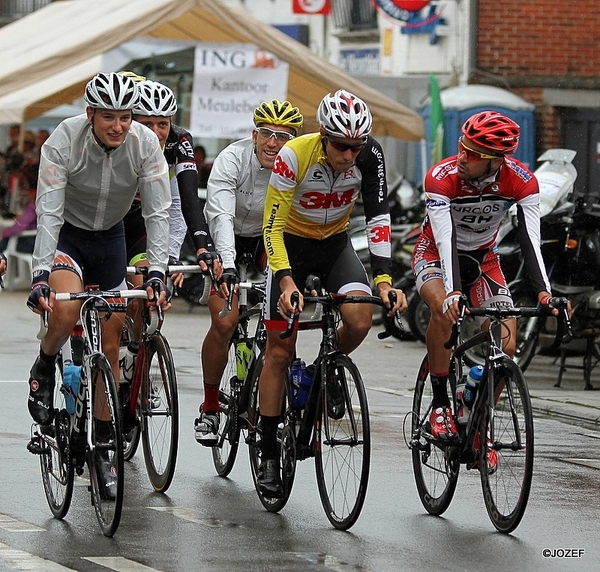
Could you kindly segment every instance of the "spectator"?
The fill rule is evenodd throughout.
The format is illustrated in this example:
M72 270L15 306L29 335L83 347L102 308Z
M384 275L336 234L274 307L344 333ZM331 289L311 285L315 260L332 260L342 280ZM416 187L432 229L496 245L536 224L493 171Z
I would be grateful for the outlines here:
M210 173L211 172L212 164L206 164L206 152L204 147L200 145L194 147L194 154L196 162L198 174L198 187L203 189L207 188L207 184Z
M0 253L7 249L8 239L13 236L17 236L27 230L35 230L37 227L37 220L35 202L35 192L29 192L29 201L21 213L10 227L3 229L0 235ZM17 243L17 251L21 252L32 253L34 248L35 236L27 236L25 237L19 237Z

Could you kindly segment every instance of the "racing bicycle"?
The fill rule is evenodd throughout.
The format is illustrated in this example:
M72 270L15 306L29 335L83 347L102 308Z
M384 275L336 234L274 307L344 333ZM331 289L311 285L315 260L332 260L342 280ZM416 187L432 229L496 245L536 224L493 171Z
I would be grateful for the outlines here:
M448 379L451 390L454 418L458 419L460 403L457 397L457 385L464 382L470 361L465 358L469 349L476 348L484 358L484 371L466 424L456 423L460 434L457 440L443 441L433 437L429 421L431 410L432 394L431 385L427 380L429 373L428 355L424 357L417 376L412 411L405 420L405 439L412 454L412 465L418 493L424 507L431 515L442 515L449 506L456 489L460 467L479 470L484 501L490 519L498 531L509 534L518 526L526 510L532 479L534 455L534 425L530 397L526 381L520 367L502 349L502 339L509 333L502 321L509 318L548 315L552 307L559 308L559 323L554 344L558 347L564 335L571 331L566 298L552 298L550 310L540 307L513 307L467 308L467 298L463 295L459 302L461 314L445 347L452 350ZM460 341L461 329L467 311L471 316L485 318L488 325L482 330L464 341ZM407 421L410 426L410 436L407 440Z

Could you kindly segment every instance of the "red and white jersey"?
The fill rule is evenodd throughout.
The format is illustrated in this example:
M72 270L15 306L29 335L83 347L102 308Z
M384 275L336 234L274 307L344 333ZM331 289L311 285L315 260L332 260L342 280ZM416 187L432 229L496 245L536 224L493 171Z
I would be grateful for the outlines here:
M441 260L446 292L460 289L460 276L457 265L457 252L478 250L495 247L499 227L508 209L517 203L518 237L531 281L537 292L551 291L540 249L540 229L539 186L534 174L517 160L507 157L497 173L485 180L473 182L461 179L457 172L457 157L453 156L433 166L426 175L424 186L427 213L423 226L423 235L436 244ZM415 260L415 270L418 271L418 260Z

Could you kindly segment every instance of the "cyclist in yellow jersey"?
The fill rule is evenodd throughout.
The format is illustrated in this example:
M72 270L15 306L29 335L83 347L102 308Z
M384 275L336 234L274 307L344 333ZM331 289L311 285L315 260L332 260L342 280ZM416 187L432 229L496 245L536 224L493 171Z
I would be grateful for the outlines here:
M258 475L258 483L264 496L275 498L282 496L281 480L276 435L284 389L283 380L294 353L296 334L285 340L279 338L279 331L286 328L286 320L294 311L291 301L293 292L300 294L297 312L302 311L303 301L302 292L307 275L318 275L327 291L351 295L371 295L370 283L366 271L352 247L347 231L351 211L361 189L362 178L374 161L380 164L380 184L362 189L373 278L383 302L390 306L389 293L392 289L389 271L391 259L390 222L384 172L385 168L381 147L370 135L372 124L370 111L362 100L347 91L339 90L324 97L318 108L317 120L320 125L319 133L304 135L286 143L276 158L268 187L263 222L263 234L269 263L265 323L268 331L265 361L259 385L262 432L262 461ZM368 333L372 320L372 306L348 304L341 309L342 325L338 330L339 350L347 355L360 345ZM401 290L396 290L397 300L389 313L406 310L406 298ZM333 418L343 403L335 403L335 397L328 406L329 413Z

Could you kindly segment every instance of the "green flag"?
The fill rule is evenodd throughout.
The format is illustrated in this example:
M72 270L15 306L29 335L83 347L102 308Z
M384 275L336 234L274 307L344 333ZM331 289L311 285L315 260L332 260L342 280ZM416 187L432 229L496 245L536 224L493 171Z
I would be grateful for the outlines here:
M440 94L439 86L436 78L433 74L429 74L430 82L430 97L431 101L430 108L430 116L431 160L432 165L444 159L447 155L445 144L444 129L444 114Z

